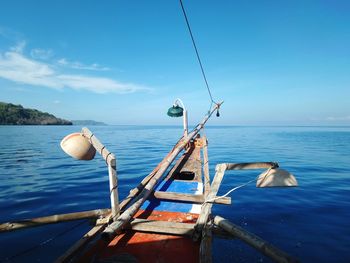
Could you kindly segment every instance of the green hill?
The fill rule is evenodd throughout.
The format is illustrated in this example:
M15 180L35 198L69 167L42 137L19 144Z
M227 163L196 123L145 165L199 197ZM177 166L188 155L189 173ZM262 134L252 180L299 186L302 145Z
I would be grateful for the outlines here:
M72 125L72 122L63 119L57 118L53 115L48 113L39 111L35 109L30 109L24 108L20 105L16 105L9 103L0 102L0 125Z

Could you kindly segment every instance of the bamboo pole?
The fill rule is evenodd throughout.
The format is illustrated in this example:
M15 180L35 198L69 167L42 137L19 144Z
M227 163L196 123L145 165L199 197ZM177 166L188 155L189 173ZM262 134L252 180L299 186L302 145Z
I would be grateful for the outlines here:
M165 163L162 164L159 169L156 173L154 177L150 180L137 198L137 200L126 210L121 214L115 222L106 227L102 234L102 238L108 240L114 237L119 230L134 216L141 206L152 192L162 176L180 152L190 141L193 137L197 135L198 133L204 126L207 121L213 113L223 103L221 102L214 107L209 114L205 117L201 123L197 125L195 129L183 139L182 143L176 147Z
M113 153L109 152L109 151L97 138L88 128L84 127L83 129L82 127L82 134L89 139L92 144L96 150L98 152L99 152L106 162L107 163L109 176L110 195L112 214L113 218L115 218L119 215L120 211L119 203L117 178L116 163L116 159Z
M276 262L283 263L297 262L297 260L293 258L283 251L277 248L265 241L259 237L249 232L227 220L219 216L214 216L214 224L220 227L229 233L238 238L259 251Z
M110 209L99 209L95 210L79 212L55 215L42 217L11 222L4 223L0 224L0 232L5 232L17 230L25 228L33 227L56 223L83 219L92 218L96 218L108 214L110 211Z

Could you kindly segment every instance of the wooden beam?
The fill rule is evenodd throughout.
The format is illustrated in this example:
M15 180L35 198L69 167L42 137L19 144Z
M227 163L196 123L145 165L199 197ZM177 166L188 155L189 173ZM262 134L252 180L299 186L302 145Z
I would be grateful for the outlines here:
M259 237L253 234L225 219L219 216L214 216L214 224L220 227L232 235L238 238L273 260L277 262L283 263L298 262L297 260L293 258L283 251L275 247Z
M202 138L203 144L203 164L204 182L204 196L207 197L210 191L210 183L209 164L208 152L207 148L208 144L206 137L204 137Z
M208 222L203 228L202 233L202 237L200 245L200 253L199 257L200 263L211 263L212 261L212 232L210 224L210 222ZM208 199L208 196L210 192L210 180L209 167L208 148L207 150L208 143L206 137L202 137L203 147L203 162L204 184L204 195L205 199ZM221 199L214 200L214 202L216 201L223 200L223 198L219 198Z
M200 255L199 259L200 263L211 263L212 261L212 233L211 228L209 222L205 225L202 232L202 237L200 245Z
M203 195L198 195L182 193L171 192L155 191L153 194L155 198L160 199L174 201L186 202L197 203L202 203L204 202L204 198Z
M153 194L154 197L158 199L176 201L184 202L188 202L200 204L203 204L205 201L204 195L197 195L182 193L171 192L155 191ZM230 205L231 203L231 198L229 197L225 197L223 198L217 199L213 201L213 203L220 204Z
M136 231L146 232L159 233L175 235L182 235L191 236L193 233L195 224L191 223L183 223L175 222L161 221L142 219L133 219L127 227L129 229Z
M251 163L227 163L223 165L226 165L226 170L244 170L257 169L261 169L278 168L279 167L278 163L274 162L255 162Z
M195 232L193 238L196 242L198 240L201 234L203 227L207 224L213 203L206 203L202 205L202 206L199 218L197 220L195 228ZM207 199L211 200L216 197L218 191L226 169L226 165L224 164L218 164L216 167L216 173L213 180L211 185L211 189Z
M18 221L4 223L0 224L0 232L4 232L17 230L30 227L34 227L61 222L71 221L76 220L91 218L97 218L100 216L110 213L110 209L99 209L95 210L79 212L55 215L36 218L30 219L26 219Z

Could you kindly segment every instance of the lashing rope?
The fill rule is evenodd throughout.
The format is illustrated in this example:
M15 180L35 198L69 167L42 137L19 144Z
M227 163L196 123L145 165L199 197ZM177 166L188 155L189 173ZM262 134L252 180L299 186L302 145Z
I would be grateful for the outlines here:
M227 196L234 191L247 185L255 181L259 180L260 175L259 174L256 178L251 180L247 182L237 186L228 191L227 193L221 196L216 197L205 201L203 204L213 202L219 199L221 199ZM267 169L264 175L264 179L268 176L270 171L273 167L271 167Z

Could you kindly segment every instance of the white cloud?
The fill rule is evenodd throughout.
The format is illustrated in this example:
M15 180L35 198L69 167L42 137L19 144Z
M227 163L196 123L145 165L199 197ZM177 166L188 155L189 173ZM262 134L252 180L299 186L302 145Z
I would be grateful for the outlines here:
M79 75L60 75L56 77L63 83L65 83L65 85L75 89L83 89L91 91L98 93L107 93L111 92L118 91L118 93L129 93L134 92L141 89L145 89L133 84L128 84L117 82L114 80L107 78L98 77L94 77Z
M55 75L55 71L48 65L37 61L31 60L22 55L22 54L11 51L4 54L0 54L0 77L19 83L27 84L37 86L43 86L51 88L63 88L64 84L57 81Z
M150 90L150 89L137 84L122 83L110 78L92 76L62 73L58 71L57 67L50 64L39 61L29 58L22 54L26 42L21 42L20 44L10 50L2 54L0 52L0 77L9 80L16 82L35 86L39 86L57 89L69 88L77 90L85 90L97 93L130 93L143 90Z
M31 57L35 59L39 59L46 60L52 57L53 55L53 51L50 49L46 49L34 48L36 49L32 49L30 53Z
M60 100L56 100L52 102L55 104L60 104L62 102Z
M106 71L110 70L110 68L106 67L104 67L96 63L94 63L90 65L86 65L82 63L75 61L69 61L65 58L61 58L63 59L59 59L57 62L59 65L64 66L69 68L87 70Z

